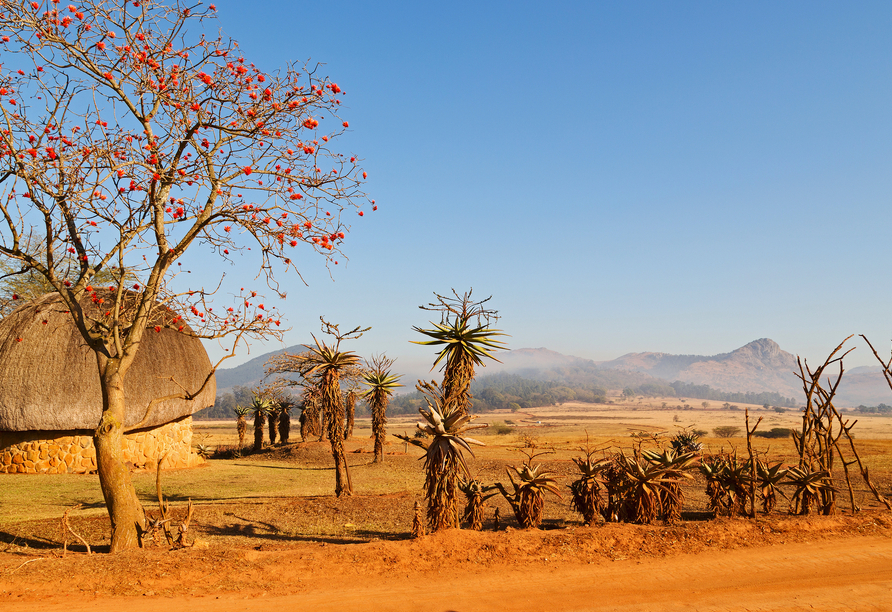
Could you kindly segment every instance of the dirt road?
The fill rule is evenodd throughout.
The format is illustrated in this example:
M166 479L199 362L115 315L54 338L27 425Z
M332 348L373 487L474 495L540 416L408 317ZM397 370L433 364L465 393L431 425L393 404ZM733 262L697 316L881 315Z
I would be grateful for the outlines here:
M0 598L3 611L49 612L112 609L145 612L184 610L192 612L230 611L267 612L271 609L301 609L316 612L355 610L444 612L449 611L707 611L885 611L892 610L892 540L884 536L863 536L649 558L606 560L586 565L553 559L520 566L515 564L495 565L474 569L464 566L456 571L414 571L402 565L389 574L377 572L345 573L335 566L344 556L314 556L312 570L279 557L273 568L283 578L293 571L292 593L283 595L247 588L237 593L205 594L196 596L97 598L61 586L59 591L35 598L26 593Z

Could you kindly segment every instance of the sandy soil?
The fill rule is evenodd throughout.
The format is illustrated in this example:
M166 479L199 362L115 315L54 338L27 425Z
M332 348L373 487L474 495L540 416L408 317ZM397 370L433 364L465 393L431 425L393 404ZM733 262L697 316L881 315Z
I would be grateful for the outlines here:
M152 548L113 556L70 553L63 559L59 551L0 553L0 604L3 610L76 611L111 608L140 611L187 609L198 612L214 610L269 610L271 606L293 606L316 611L353 610L613 610L892 610L892 521L888 513L872 512L851 516L759 519L724 519L667 526L608 525L551 531L445 532L414 540L377 541L351 545L317 542L259 545L249 549L218 546L199 541L195 548L173 551Z

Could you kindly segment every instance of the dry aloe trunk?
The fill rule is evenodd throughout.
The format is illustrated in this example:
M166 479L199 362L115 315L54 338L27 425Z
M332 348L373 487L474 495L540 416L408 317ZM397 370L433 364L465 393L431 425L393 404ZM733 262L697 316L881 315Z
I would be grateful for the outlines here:
M344 440L348 440L352 435L354 427L355 415L355 408L356 396L355 391L351 389L348 392L345 399L346 425L344 429Z

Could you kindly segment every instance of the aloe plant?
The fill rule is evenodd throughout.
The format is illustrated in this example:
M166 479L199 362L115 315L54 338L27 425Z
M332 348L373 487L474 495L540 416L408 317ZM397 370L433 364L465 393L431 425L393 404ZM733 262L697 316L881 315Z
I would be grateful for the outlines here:
M332 455L335 465L335 496L352 495L353 489L343 445L344 431L344 411L340 386L340 375L344 371L359 364L359 358L355 353L340 350L340 342L346 336L357 337L362 334L358 328L342 336L337 330L337 326L323 321L323 325L336 335L337 341L332 347L314 337L315 347L307 346L309 352L301 355L302 363L301 374L306 379L312 381L318 393L319 403L323 413L324 429L330 443Z
M572 495L571 502L573 509L582 515L584 525L591 525L594 520L605 508L606 504L601 494L606 486L605 473L611 462L607 459L594 459L595 451L587 448L585 457L573 457L572 459L580 471L579 477L569 487Z
M394 360L382 355L373 357L368 363L363 378L369 388L360 395L369 403L372 420L372 428L374 439L374 463L383 462L383 450L386 433L386 413L389 400L395 389L402 386L398 381L400 376L391 374L390 368L393 364Z
M445 359L445 368L442 385L445 401L456 405L458 410L466 414L471 406L470 384L475 375L475 366L483 366L485 357L497 361L491 351L506 348L503 342L495 337L507 335L500 330L489 327L489 320L497 315L483 306L490 298L477 302L472 301L470 291L461 296L454 292L454 298L437 295L438 303L422 308L442 312L443 318L440 323L431 322L434 328L426 329L413 326L414 330L432 339L425 341L412 341L417 344L429 346L443 346L434 362L434 368Z
M706 494L709 499L708 508L713 512L715 516L719 516L727 512L728 504L729 494L724 485L725 479L724 473L727 468L727 463L722 455L714 455L709 457L705 457L701 460L700 471L707 481Z
M519 524L524 528L538 528L541 524L545 493L549 492L562 499L560 492L550 472L541 471L542 465L532 466L532 460L545 453L530 452L520 468L513 466L506 470L513 490L509 493L503 484L499 482L495 485L510 504ZM518 476L516 481L514 475Z
M664 471L660 481L661 487L658 491L660 503L660 517L670 523L680 519L684 501L684 495L680 483L681 479L693 479L687 471L699 457L695 452L688 452L676 454L675 450L670 449L659 453L655 451L642 451L642 457L656 467Z
M496 494L488 492L495 488L493 485L484 485L476 479L468 480L462 479L459 485L460 489L466 496L466 501L465 510L462 519L473 530L479 531L483 529L485 510L485 501Z
M791 467L787 472L787 480L784 484L794 485L795 490L791 500L793 505L793 512L803 516L809 514L811 507L819 500L819 496L824 492L835 491L830 478L830 473L826 470L811 470L807 466L801 467Z
M756 467L757 467L756 474L762 502L762 509L765 514L769 514L776 506L778 493L785 497L786 496L780 487L781 481L788 475L788 470L782 468L783 464L780 462L770 466L762 461L758 461Z
M666 492L666 484L667 470L639 458L627 456L621 453L619 457L619 465L624 473L626 483L624 495L625 508L623 513L627 520L638 523L647 524L651 523L663 514L662 509L662 501Z
M252 402L251 409L254 416L254 452L260 452L263 446L264 432L264 427L266 420L266 416L269 409L269 402L259 397L255 396Z
M237 431L239 442L239 452L244 448L244 443L247 430L247 424L246 417L250 412L250 408L245 406L237 405L234 410L237 418Z
M471 445L485 446L482 442L464 435L469 431L487 426L470 424L475 417L465 414L455 405L446 401L442 390L434 382L419 382L416 387L424 396L428 408L418 409L425 421L415 426L422 437L410 437L404 434L395 436L425 450L425 497L428 503L427 518L430 531L458 527L458 516L456 508L456 488L459 475L470 476L463 454L464 450L473 456Z
M707 493L710 498L710 507L717 516L723 514L733 516L746 513L746 508L750 495L750 487L753 477L750 461L740 461L735 453L715 455L711 457L703 459L700 469L707 479Z

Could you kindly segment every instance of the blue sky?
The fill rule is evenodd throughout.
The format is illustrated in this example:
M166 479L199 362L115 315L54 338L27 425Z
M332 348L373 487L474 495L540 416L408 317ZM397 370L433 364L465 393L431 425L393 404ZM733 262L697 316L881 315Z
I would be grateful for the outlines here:
M889 236L892 183L892 5L887 3L771 2L724 3L462 2L436 3L382 2L294 3L217 0L220 26L262 70L271 71L289 61L324 62L323 70L347 92L342 115L352 127L340 150L360 154L369 173L368 190L381 209L355 222L344 248L350 260L326 272L321 259L308 256L301 266L308 288L290 278L289 298L279 305L292 329L282 344L253 345L250 356L306 340L323 315L346 326L371 325L374 329L352 347L363 354L386 351L406 365L432 361L432 350L408 344L429 317L417 308L436 292L472 288L481 296L491 294L512 348L542 347L601 361L637 351L708 354L727 352L757 338L770 337L787 350L818 361L849 333L864 333L885 350L892 339L889 311L892 298L884 248ZM850 366L872 363L863 346L850 357ZM232 268L235 279L250 271Z

